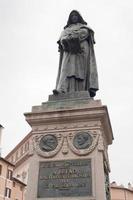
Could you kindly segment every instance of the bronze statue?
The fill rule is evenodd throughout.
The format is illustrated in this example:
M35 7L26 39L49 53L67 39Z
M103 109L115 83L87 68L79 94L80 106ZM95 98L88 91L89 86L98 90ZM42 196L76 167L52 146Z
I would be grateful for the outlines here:
M53 92L56 96L58 93L64 93L80 91L87 91L90 93L90 97L94 97L96 94L97 89L98 91L98 79L96 62L94 50L93 46L95 42L94 39L94 31L90 28L88 27L86 22L83 19L79 12L75 10L73 10L70 14L68 20L67 25L65 26L63 31L58 42L59 46L60 58L58 74L56 83L56 87L53 91Z

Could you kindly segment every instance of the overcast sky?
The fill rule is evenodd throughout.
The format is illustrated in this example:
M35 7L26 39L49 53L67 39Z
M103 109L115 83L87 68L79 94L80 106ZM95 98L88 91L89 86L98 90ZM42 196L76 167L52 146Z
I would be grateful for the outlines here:
M0 89L1 93L0 100L0 123L5 127L3 132L2 143L2 151L4 156L9 152L28 134L31 129L26 122L23 113L30 112L33 105L39 105L43 102L47 101L49 95L55 87L59 56L56 43L62 30L65 25L69 14L71 10L75 9L79 10L85 20L88 24L95 32L95 37L96 41L95 50L98 68L100 89L95 99L101 99L103 105L107 105L115 139L112 146L109 147L109 154L111 169L110 179L119 183L126 184L129 182L133 183L133 118L132 114L133 110L133 25L133 5L132 0L60 0L0 0Z

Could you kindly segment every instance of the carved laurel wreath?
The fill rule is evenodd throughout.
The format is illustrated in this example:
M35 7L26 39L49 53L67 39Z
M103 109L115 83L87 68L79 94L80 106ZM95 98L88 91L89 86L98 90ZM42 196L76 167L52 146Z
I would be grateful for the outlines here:
M74 137L80 132L75 131L74 132L68 133L62 133L64 134L58 133L53 133L55 134L48 133L42 134L38 136L39 135L34 136L33 139L33 148L37 154L43 157L47 158L55 156L61 149L63 154L67 154L69 151L70 150L75 154L80 155L78 156L87 155L92 152L97 145L98 144L99 134L90 132L91 131L85 131L92 137L92 141L89 147L88 148L80 149L76 148L74 145ZM40 142L43 137L47 135L52 135L57 138L58 143L56 147L56 148L51 151L43 151L40 147Z

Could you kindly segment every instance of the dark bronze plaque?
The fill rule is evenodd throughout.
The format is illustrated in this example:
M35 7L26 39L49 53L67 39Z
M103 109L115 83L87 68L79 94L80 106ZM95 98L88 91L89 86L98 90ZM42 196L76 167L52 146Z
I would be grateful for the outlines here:
M74 146L78 149L85 149L90 147L92 143L93 139L91 135L87 132L80 132L76 134L73 141Z
M56 137L53 135L49 134L44 136L43 136L40 141L39 145L41 150L43 151L50 152L48 151L53 151L57 146L58 142Z
M80 160L68 160L58 161L40 162L39 167L38 188L38 198L51 197L64 197L85 196L91 196L92 194L92 179L91 164L91 160L89 159L84 159Z

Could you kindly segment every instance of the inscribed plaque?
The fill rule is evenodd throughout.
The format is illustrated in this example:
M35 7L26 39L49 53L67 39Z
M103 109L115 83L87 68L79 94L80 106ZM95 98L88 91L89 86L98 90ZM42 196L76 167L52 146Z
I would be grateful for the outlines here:
M38 198L53 197L64 197L85 196L92 196L92 178L91 163L91 159L83 159L79 160L66 160L58 161L40 162L39 165L38 189Z

